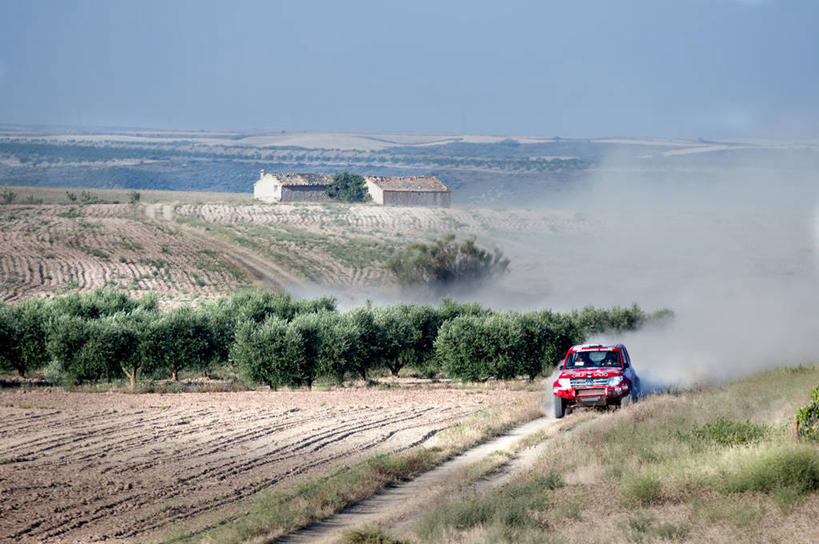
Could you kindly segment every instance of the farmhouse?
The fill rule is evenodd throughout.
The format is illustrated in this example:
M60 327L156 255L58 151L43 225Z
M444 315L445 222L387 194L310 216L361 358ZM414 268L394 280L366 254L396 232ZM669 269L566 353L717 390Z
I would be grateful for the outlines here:
M374 202L383 205L412 206L431 206L450 207L450 190L434 176L385 177L379 176L364 176L366 186ZM330 200L325 193L326 187L332 182L333 176L328 174L268 173L262 170L259 178L254 184L254 198L267 202L299 202L307 201L317 202Z
M450 191L437 177L431 176L390 177L366 176L365 179L367 187L374 202L384 205L413 206L429 206L450 207Z
M260 177L254 184L254 198L265 202L320 201L328 201L329 197L325 193L325 189L332 181L333 176L328 174L310 174L288 173L271 174L261 170Z

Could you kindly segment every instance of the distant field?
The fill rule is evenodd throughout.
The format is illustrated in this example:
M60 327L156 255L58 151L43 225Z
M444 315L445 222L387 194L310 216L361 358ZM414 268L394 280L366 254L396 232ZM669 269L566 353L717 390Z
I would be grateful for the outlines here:
M252 192L243 193L176 191L141 189L103 189L83 187L49 187L27 186L0 186L0 191L8 190L14 193L16 197L13 203L17 205L34 203L51 204L64 204L69 205L83 202L79 199L84 192L103 203L128 203L132 192L138 192L141 203L173 202L188 203L216 202L237 204L253 202ZM69 192L78 198L73 202L69 197Z
M9 302L32 296L50 295L72 289L87 290L99 287L117 287L139 293L155 292L172 301L230 293L240 286L260 282L268 286L296 289L315 287L376 287L390 284L383 264L394 251L415 241L429 241L444 234L477 235L483 244L491 247L494 239L508 234L578 232L586 228L585 222L568 213L470 208L408 208L336 204L261 204L244 194L159 191L140 191L140 201L129 205L129 190L89 190L13 187L16 197L12 204L0 205L0 299ZM73 203L66 193L76 196Z

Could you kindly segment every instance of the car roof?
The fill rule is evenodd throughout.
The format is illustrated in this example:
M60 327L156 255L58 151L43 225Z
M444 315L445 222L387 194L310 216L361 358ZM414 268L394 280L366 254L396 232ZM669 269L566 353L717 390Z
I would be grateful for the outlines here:
M617 349L621 349L624 347L623 344L603 344L598 343L594 344L584 344L572 346L569 350L569 352L588 351L596 351Z

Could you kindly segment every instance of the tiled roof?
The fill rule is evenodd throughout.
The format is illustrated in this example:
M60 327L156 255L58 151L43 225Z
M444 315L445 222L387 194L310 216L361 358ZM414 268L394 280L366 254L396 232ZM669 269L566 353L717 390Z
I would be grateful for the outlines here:
M276 174L270 174L275 178L284 186L325 186L331 184L333 180L333 176L329 174L292 173L280 173Z
M365 179L372 182L385 191L413 191L436 192L448 192L449 190L437 177L431 176L417 176L395 177L371 176L365 176Z

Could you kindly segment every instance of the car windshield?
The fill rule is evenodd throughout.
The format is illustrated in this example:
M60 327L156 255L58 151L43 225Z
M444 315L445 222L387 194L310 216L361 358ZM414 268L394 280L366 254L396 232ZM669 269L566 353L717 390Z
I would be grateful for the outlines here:
M611 367L620 367L621 363L619 351L613 350L610 351L600 350L598 351L590 351L576 352L569 354L568 358L566 362L565 368Z

